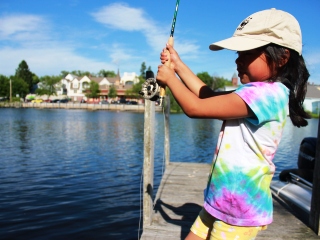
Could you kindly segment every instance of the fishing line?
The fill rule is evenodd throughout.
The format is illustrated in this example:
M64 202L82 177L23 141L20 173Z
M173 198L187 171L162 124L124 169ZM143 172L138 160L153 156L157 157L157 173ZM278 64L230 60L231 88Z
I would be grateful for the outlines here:
M164 143L163 153L162 168L162 176L160 177L163 177L164 172L165 158L165 145ZM163 123L165 127L166 120L165 122L165 117L164 108L162 108L163 119Z
M140 235L139 237L141 225L142 213L142 197L143 185L142 187L143 181L143 171L144 167L142 167L142 171L140 179L140 204L139 219L138 234L138 240L140 239Z

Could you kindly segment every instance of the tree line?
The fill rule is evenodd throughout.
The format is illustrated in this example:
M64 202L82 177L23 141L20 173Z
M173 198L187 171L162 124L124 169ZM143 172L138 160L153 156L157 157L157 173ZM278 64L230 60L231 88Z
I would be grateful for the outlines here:
M34 93L38 95L46 95L50 96L55 95L62 86L60 85L61 79L65 77L68 73L81 77L85 76L98 77L116 77L117 75L114 71L104 70L100 70L97 74L87 71L74 70L70 72L68 71L61 71L60 75L52 76L47 75L39 77L29 69L29 67L26 61L22 60L17 69L14 75L8 77L0 74L0 97L10 97L10 87L12 92L11 93L13 97L13 101L19 101L21 97L24 99L30 93ZM222 77L212 76L207 72L201 72L196 75L207 85L214 90L218 89L231 84L232 82ZM142 62L140 69L139 82L133 85L132 88L126 91L126 96L133 98L141 98L140 92L142 85L146 79L146 71L152 71L151 66L147 68L145 62ZM86 97L95 98L99 97L100 92L98 83L91 81L85 93ZM181 112L181 109L174 99L169 89L167 87L166 92L170 97L171 109L176 112ZM110 98L115 98L117 95L116 87L110 85L108 96Z
M110 71L102 69L97 73L92 73L88 71L84 71L76 70L70 72L68 71L63 71L58 75L53 75L51 76L47 75L39 77L29 69L29 67L26 61L22 60L18 66L14 75L8 76L10 77L0 74L0 97L10 98L10 88L11 90L11 94L13 97L12 101L20 101L20 97L24 99L28 94L47 95L49 96L56 95L57 91L61 88L60 82L66 75L70 73L77 76L106 77L115 77L116 75L115 71ZM87 93L89 96L92 92L97 94L97 87L94 83L90 85L88 92Z

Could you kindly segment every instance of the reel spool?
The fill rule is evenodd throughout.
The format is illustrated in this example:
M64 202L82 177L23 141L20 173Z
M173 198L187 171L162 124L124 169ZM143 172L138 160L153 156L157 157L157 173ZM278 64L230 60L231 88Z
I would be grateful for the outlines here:
M157 80L152 77L150 78L148 78L142 85L141 91L138 93L144 98L152 101L156 101L159 99L160 87L156 81Z

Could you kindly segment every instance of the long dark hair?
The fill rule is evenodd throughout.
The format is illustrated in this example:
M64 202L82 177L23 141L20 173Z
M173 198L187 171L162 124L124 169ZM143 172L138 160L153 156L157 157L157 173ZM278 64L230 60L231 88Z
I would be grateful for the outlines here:
M307 89L307 82L310 75L306 67L303 57L299 55L299 53L293 50L289 49L273 44L269 44L262 49L266 56L268 65L271 71L275 73L271 80L272 81L279 81L283 83L290 91L289 98L289 112L290 118L294 126L300 127L309 125L306 119L310 118L309 114L304 111L303 104ZM286 55L288 50L290 52L290 56L286 64L279 67L280 62Z

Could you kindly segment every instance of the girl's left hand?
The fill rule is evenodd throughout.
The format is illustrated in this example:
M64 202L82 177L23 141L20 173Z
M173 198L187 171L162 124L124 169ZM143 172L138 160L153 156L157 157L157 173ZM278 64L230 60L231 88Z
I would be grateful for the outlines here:
M167 86L169 81L174 78L176 78L176 76L174 70L169 67L165 65L159 65L158 68L158 70L156 78L157 82L162 86Z

